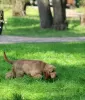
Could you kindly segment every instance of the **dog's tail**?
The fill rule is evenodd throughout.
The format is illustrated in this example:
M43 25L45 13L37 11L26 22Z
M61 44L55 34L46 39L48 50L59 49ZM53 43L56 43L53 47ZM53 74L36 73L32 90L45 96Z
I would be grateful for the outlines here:
M13 61L9 60L7 57L5 51L4 53L4 57L5 61L6 61L11 64L13 64Z

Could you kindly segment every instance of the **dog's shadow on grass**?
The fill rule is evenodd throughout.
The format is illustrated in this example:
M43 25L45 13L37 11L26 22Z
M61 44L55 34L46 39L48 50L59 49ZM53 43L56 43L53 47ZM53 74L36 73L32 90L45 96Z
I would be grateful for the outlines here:
M58 80L58 76L55 77L57 78L51 79L52 78L47 79L43 78L41 80L42 82L51 83L52 83Z
M20 78L16 78L13 80L22 81L22 79L25 84L30 84L35 82L39 82L52 83L56 81L57 81L58 78L57 77L54 79L47 79L43 78L43 77L38 79L36 78L31 77L26 75L23 75L25 76Z

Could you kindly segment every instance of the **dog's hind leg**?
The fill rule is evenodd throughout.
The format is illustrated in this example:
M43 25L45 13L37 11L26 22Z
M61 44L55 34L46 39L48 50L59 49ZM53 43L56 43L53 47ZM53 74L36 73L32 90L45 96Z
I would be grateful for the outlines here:
M5 79L9 79L14 78L14 75L12 71L10 71L6 73Z
M24 72L20 70L19 70L17 71L16 72L16 77L23 77L24 76Z

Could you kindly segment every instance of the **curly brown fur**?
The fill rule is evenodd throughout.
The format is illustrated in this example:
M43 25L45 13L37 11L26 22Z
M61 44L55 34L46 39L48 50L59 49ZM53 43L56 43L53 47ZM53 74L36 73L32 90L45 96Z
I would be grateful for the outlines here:
M11 76L11 78L20 77L24 76L24 74L29 75L36 78L41 78L44 73L45 77L45 79L51 78L55 78L56 77L56 73L55 68L54 66L46 63L42 61L36 60L22 60L10 61L7 57L4 51L4 58L8 63L12 64L13 68L12 66L12 71L11 71L6 74L6 78L10 78ZM48 76L45 75L47 75L48 73Z

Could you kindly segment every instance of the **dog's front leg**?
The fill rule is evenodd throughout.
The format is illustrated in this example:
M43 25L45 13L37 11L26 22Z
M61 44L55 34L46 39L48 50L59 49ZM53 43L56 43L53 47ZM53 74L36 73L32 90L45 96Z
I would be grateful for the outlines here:
M42 75L38 73L39 74L31 74L32 77L37 78L42 78Z

